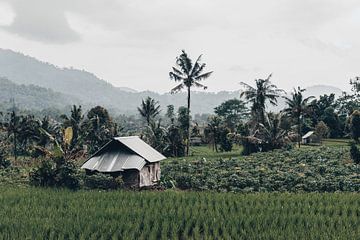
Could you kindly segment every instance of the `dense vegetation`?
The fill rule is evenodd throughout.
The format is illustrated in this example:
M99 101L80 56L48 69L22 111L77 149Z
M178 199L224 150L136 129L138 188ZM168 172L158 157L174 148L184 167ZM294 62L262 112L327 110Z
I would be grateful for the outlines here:
M271 152L263 153L258 153L245 157L233 156L220 158L216 156L172 159L164 162L162 166L163 184L168 187L176 186L181 189L202 190L211 190L225 192L229 191L234 192L271 192L275 191L284 192L332 192L339 191L356 192L360 191L360 167L351 161L349 151L349 147L325 147L310 147L291 150L275 150Z
M360 200L357 194L251 194L244 195L217 193L171 192L111 192L85 191L71 192L62 190L1 188L0 203L0 237L6 239L159 239L356 239L360 234Z

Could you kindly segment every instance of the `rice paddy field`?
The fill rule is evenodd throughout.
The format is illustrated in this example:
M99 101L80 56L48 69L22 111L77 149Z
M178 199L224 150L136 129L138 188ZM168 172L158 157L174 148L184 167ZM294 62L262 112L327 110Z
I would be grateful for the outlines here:
M79 191L75 192L64 190L11 187L0 187L0 239L359 239L360 233L360 195L356 193L259 193L251 194L173 191L155 192L147 192L113 191L109 192L95 191Z

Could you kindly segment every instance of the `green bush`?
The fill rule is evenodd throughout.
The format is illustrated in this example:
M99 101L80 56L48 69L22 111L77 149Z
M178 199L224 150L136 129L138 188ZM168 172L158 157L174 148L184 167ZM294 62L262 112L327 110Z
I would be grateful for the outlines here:
M251 137L245 137L241 139L241 143L243 147L242 155L247 156L253 153L259 152L259 144L254 141L253 140Z
M30 173L29 178L30 176L30 184L36 186L47 187L51 187L56 185L56 176L54 168L54 164L50 161L46 160L43 160L38 168L31 172Z
M66 161L61 164L58 164L59 162L63 162L58 159L56 160L57 164L56 164L53 159L46 159L41 162L39 167L30 172L30 184L34 186L49 187L65 187L74 190L80 188L80 182L77 173L77 169L75 165L71 162Z
M223 152L229 152L231 151L233 146L232 143L231 139L228 136L229 132L230 133L228 129L223 127L224 128L220 128L219 133L219 137L220 151Z
M88 175L84 175L83 178L83 183L85 188L92 189L101 189L105 190L116 189L122 188L124 185L124 183L121 176L119 176L115 178L109 175L100 173L94 173L96 174Z
M356 146L355 142L351 142L350 147L350 152L351 158L356 164L360 164L360 151L358 147Z
M8 159L7 160L4 156L0 151L0 169L4 169L10 167L11 165L11 163Z

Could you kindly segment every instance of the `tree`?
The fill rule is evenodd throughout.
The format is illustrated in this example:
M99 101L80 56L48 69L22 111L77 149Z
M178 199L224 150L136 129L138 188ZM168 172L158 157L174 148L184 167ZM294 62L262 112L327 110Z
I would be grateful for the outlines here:
M205 137L208 141L208 142L212 144L213 148L217 153L218 151L218 146L219 134L219 130L221 122L222 121L220 117L215 115L216 116L211 116L209 119L208 124L205 129L204 131L205 133Z
M171 124L173 124L175 119L174 105L168 105L167 108L166 117L170 119Z
M218 131L218 141L220 146L219 150L222 152L230 152L232 149L233 145L231 140L229 137L230 132L228 128L226 126L222 125L220 125L220 127Z
M164 148L164 138L166 130L161 126L161 120L160 118L158 122L156 122L152 121L147 127L144 133L146 133L144 135L145 139L144 140L154 148L160 152L163 152Z
M94 152L106 143L112 138L114 137L117 131L116 128L117 126L113 122L107 110L100 106L98 106L93 108L89 111L87 115L87 119L83 122L82 126L82 130L84 134L84 142L88 145L90 149L90 153Z
M235 99L231 99L224 102L220 105L214 109L215 112L218 116L223 117L228 128L233 132L235 131L237 124L239 124L241 120L245 119L247 116L248 112L248 108L247 108L245 103L241 100Z
M14 110L10 113L10 117L8 123L6 123L6 127L8 135L8 137L11 137L12 135L13 151L13 155L16 162L17 156L17 142L20 125L19 126L20 119L19 115L18 117L15 110Z
M253 136L260 140L259 142L261 146L259 147L263 151L267 151L275 149L279 149L285 146L289 139L287 138L288 134L287 130L283 129L282 126L282 122L284 119L284 115L283 113L280 113L276 114L266 114L265 123L266 124L260 124L259 127Z
M301 138L302 120L304 116L304 115L308 109L309 106L308 101L315 97L311 96L306 98L304 98L302 93L306 90L305 89L301 89L299 86L298 89L294 89L294 90L291 95L291 98L285 97L284 97L288 106L285 110L296 122L297 126L298 142L298 146L300 147L301 142Z
M150 97L148 97L144 100L146 101L142 100L140 107L138 107L138 110L140 114L146 121L148 126L150 125L151 121L153 121L156 116L160 113L160 107L159 103Z
M338 115L333 107L329 107L325 109L324 114L321 119L329 128L330 130L330 138L334 138L341 137L343 133L341 126L342 125Z
M322 121L320 121L315 127L315 133L320 139L321 142L323 138L327 138L329 135L329 131L330 131L328 126Z
M360 78L358 77L354 77L356 78L350 79L351 91L353 92L350 94L345 93L347 92L343 92L343 95L336 101L337 103L338 110L340 117L341 115L350 116L353 112L353 111L360 108Z
M314 126L316 125L323 116L326 108L330 107L334 107L335 108L337 104L335 100L335 93L334 95L333 93L329 95L325 94L326 95L321 95L318 100L316 99L312 100L309 106L311 109L311 114L313 125Z
M187 108L185 107L180 107L178 110L178 117L177 121L180 128L182 134L183 140L184 141L186 146L188 147L189 141L191 140L187 137L191 134L190 129L191 117Z
M186 87L187 93L187 106L189 117L188 116L189 121L190 121L191 93L191 88L195 87L199 87L204 89L208 88L199 82L206 79L212 74L212 71L203 73L206 66L206 63L201 63L201 59L202 55L200 55L194 63L192 61L185 51L183 50L179 57L177 57L176 62L176 66L172 67L172 71L169 73L170 79L181 83L175 87L171 91L171 93L176 93L180 91ZM189 155L190 137L190 129L188 129L188 135L187 144L186 155ZM190 124L189 122L189 128Z
M265 121L266 103L268 101L275 106L277 105L277 99L283 91L283 90L277 88L277 86L271 83L269 79L273 76L271 74L265 79L256 79L255 82L257 86L253 87L243 82L239 83L245 87L245 89L240 95L240 97L245 97L247 103L252 103L251 110L252 114L256 124L260 123L264 124Z
M64 119L63 128L72 127L73 131L73 136L71 144L71 148L75 147L80 142L81 138L81 125L84 119L84 115L82 113L82 107L80 106L73 105L73 108L72 106L70 117L69 117L65 115L60 116Z
M165 136L165 141L164 154L169 157L177 157L184 156L185 154L185 147L181 133L181 129L177 126L173 124L172 124L167 128Z
M354 140L358 143L359 143L360 133L360 111L356 110L352 113L350 120L350 123L351 135Z

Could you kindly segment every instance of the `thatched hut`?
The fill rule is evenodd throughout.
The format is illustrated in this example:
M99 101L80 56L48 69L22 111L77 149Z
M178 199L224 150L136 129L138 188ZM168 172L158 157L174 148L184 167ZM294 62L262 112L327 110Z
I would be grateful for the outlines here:
M86 170L89 173L100 172L110 174L113 176L117 176L121 175L126 187L148 187L157 184L160 179L161 170L160 169L160 161L161 161L167 158L154 149L138 137L136 135L131 137L117 137L113 139L99 150L84 163L81 168Z

